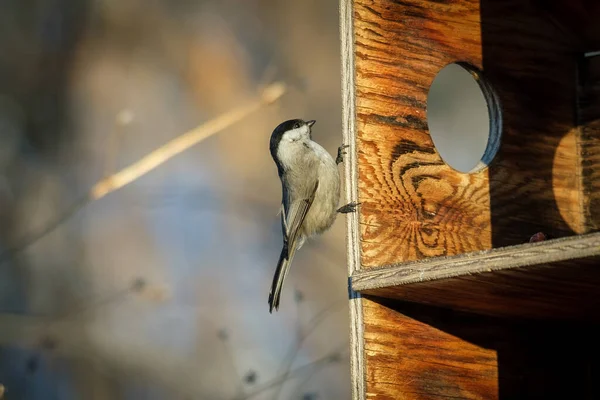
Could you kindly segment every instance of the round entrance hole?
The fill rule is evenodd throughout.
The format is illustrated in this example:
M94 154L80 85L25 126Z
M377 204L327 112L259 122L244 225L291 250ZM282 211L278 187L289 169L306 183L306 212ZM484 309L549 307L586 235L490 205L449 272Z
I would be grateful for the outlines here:
M461 172L476 172L488 166L498 150L502 128L502 118L500 106L497 97L491 87L481 75L480 71L468 65L460 63L454 63L446 66L438 73L429 90L427 101L427 120L431 137L436 148L443 160L451 167Z

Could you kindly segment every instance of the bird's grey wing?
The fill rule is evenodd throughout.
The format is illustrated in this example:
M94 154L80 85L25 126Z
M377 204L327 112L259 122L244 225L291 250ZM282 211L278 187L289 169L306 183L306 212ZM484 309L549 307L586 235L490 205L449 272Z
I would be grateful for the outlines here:
M272 285L269 295L269 311L272 312L273 308L278 309L280 300L281 293L284 281L294 256L296 250L303 243L303 238L300 238L301 241L298 245L298 237L300 229L309 210L313 202L319 182L318 179L308 197L295 201L283 201L282 208L287 212L282 213L282 224L284 228L284 244L273 279Z
M285 223L287 228L287 245L295 244L305 218L314 200L319 181L316 179L315 185L307 197L294 202L290 205Z

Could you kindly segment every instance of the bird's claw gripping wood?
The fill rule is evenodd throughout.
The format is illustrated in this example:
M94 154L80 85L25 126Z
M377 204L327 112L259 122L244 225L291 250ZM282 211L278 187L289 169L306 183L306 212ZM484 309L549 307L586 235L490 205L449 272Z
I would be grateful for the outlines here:
M337 212L343 214L355 212L357 207L361 204L356 202L351 202L339 208L338 208Z
M344 161L344 155L348 154L347 153L345 149L349 147L349 145L341 145L338 149L338 151L336 159L336 164L338 164L338 165Z

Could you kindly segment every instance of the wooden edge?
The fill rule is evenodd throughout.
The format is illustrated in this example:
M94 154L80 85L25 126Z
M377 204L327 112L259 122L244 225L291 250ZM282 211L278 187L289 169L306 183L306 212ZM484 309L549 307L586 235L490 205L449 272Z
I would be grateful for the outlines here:
M428 281L527 266L538 265L600 255L600 232L590 234L563 238L534 243L530 243L447 257L440 257L370 269L355 270L351 278L352 290L359 291Z
M345 171L346 204L358 200L357 175L356 134L355 120L355 74L354 51L353 16L353 0L340 0L339 6L340 18L342 110L343 143L349 146L344 164ZM364 329L362 299L360 294L353 291L351 285L351 278L348 281L349 299L350 329L350 347L352 400L363 400L366 396L364 354ZM361 262L358 212L346 214L347 231L347 257L349 276L353 275L360 270Z

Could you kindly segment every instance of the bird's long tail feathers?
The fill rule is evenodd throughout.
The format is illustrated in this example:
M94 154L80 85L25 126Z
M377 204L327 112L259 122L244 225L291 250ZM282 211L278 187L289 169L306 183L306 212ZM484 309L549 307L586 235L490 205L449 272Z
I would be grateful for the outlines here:
M271 314L273 309L278 310L279 306L281 293L285 278L288 272L297 248L296 243L291 243L288 249L284 246L281 252L280 256L274 276L269 296L269 311Z

